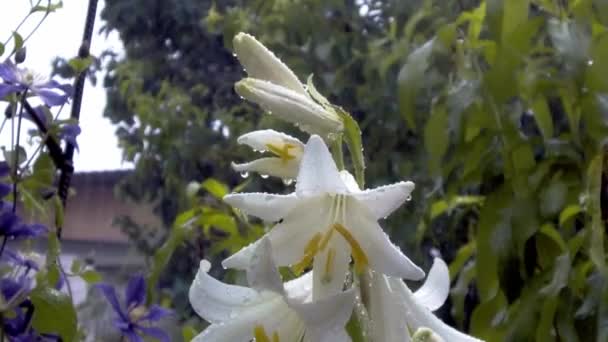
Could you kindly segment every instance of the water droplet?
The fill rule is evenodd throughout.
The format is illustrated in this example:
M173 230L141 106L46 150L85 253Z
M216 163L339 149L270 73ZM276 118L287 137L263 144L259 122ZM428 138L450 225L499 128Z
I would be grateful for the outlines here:
M411 201L412 200L412 196L410 195L408 195L406 199L406 201Z
M243 178L247 178L249 175L250 174L246 171L244 171L240 173L240 176Z
M587 64L588 66L592 66L594 63L594 61L592 60L588 60Z
M270 175L264 174L260 174L260 177L264 179L267 179L269 176Z
M288 186L292 184L293 183L293 179L283 179L283 184L286 186Z

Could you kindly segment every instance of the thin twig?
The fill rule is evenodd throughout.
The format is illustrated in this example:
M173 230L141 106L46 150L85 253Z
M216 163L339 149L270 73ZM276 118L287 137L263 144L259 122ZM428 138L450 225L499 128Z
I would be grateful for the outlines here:
M66 207L68 193L74 169L73 166L73 158L75 147L71 142L67 141L64 156L64 162L69 168L62 169L60 175L58 189L60 198L63 206ZM79 58L85 58L89 56L90 43L92 39L97 7L97 0L89 0L87 13L81 45L78 52ZM80 118L80 113L82 101L84 86L86 78L87 68L78 75L74 83L74 93L70 118L78 122ZM57 227L57 235L60 240L62 227Z

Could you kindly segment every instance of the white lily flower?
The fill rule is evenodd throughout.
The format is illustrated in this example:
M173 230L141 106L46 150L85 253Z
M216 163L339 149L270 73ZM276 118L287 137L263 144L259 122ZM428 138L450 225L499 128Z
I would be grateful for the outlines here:
M247 78L240 81L235 84L235 89L238 94L244 98L256 103L269 112L276 115L279 118L294 124L304 131L311 134L318 134L326 138L330 138L334 134L341 132L344 127L342 120L334 111L326 109L317 103L306 94L299 93L287 88L268 81L252 78Z
M269 129L251 132L241 136L236 140L240 144L244 144L259 152L270 152L277 157L261 158L248 163L238 164L232 163L232 166L235 171L243 173L256 172L262 175L268 175L282 178L285 180L292 180L296 178L304 149L304 144L298 139L283 133Z
M271 82L277 85L287 88L304 96L308 96L304 87L292 70L288 67L267 48L254 37L246 33L241 32L234 37L233 42L234 52L250 77Z
M408 342L414 340L426 341L473 342L480 342L480 340L460 332L441 321L432 312L442 306L449 294L450 284L448 267L441 259L436 258L425 282L414 294L401 279L380 274L370 271L366 275L367 288L363 289L368 293L369 300L368 302L369 316L372 322L371 327L372 340L387 342ZM411 337L410 332L416 332Z
M361 272L368 267L383 274L415 280L424 278L424 272L408 258L392 243L377 221L387 216L405 202L414 188L413 182L401 182L361 192L351 174L345 171L339 172L326 145L320 137L312 136L305 147L294 193L287 195L260 193L231 194L224 197L225 202L246 212L267 221L283 220L266 234L272 244L274 261L280 266L291 265L296 272L301 272L313 262L314 276L314 299L341 291L349 268L350 257L353 256L356 271ZM253 243L225 260L223 266L229 268L247 269L252 254L255 250L257 243Z
M351 340L344 327L351 315L354 303L354 293L353 289L319 301L311 302L312 274L308 273L283 285L271 256L270 243L266 240L262 240L252 257L247 276L252 288L225 284L208 275L210 264L205 260L201 261L200 268L189 292L190 302L196 313L212 324L192 340L196 342L212 342L217 341L248 342L255 338L257 342L301 341L312 342L347 342Z

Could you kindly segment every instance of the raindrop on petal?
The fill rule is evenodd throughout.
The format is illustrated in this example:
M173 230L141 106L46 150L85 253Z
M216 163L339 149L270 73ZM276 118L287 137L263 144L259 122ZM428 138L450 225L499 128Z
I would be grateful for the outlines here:
M240 176L243 178L247 178L249 175L250 174L246 171L244 171L240 173Z

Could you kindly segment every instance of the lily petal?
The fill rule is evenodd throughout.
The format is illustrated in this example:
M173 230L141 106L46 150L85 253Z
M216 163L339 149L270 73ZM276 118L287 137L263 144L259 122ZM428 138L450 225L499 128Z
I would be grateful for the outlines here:
M366 253L369 261L370 268L381 273L391 276L413 280L419 280L424 278L425 274L423 270L416 265L393 244L372 215L367 209L357 201L347 201L347 212L351 214L346 217L346 225Z
M269 144L281 149L287 144L293 145L296 150L301 153L304 149L304 144L298 139L287 134L270 129L258 130L241 135L237 140L237 144L244 144L249 146L253 149L262 152L269 150Z
M327 227L329 223L329 205L323 205L318 198L314 197L298 201L298 210L293 210L284 217L282 222L274 226L267 235L272 245L273 258L277 266L285 266L294 264L301 260L305 253L306 246L316 233L318 231ZM258 246L259 240L245 247L222 262L223 267L227 268L242 269L244 270L250 267L252 258ZM228 196L250 195L252 194L236 194ZM242 207L229 202L231 204L242 209ZM276 200L278 205L281 200Z
M234 170L238 172L255 172L261 175L266 175L286 179L296 179L298 172L299 164L296 160L292 160L285 162L279 158L271 157L254 160L254 161L240 164L232 163L231 165Z
M251 265L247 269L247 279L250 286L259 291L267 290L272 291L278 294L283 294L284 292L283 284L280 275L272 258L272 250L270 242L267 237L263 237L259 242L251 260Z
M230 320L235 314L250 305L260 302L262 299L261 295L256 291L247 287L226 284L217 280L209 275L210 263L202 259L199 270L189 290L189 299L192 306L199 316L212 323Z
M344 284L346 280L350 264L351 255L350 248L346 241L338 234L334 234L331 239L326 248L315 256L313 264L313 297L315 301L325 298L329 295L333 295L342 291Z
M424 306L417 302L411 290L400 279L392 278L388 281L390 281L391 286L395 291L399 293L400 300L402 300L406 308L407 321L411 330L415 331L419 328L424 327L428 328L440 336L443 340L453 342L480 342L481 340L460 332L443 322Z
M250 77L266 80L287 88L304 95L307 94L302 84L292 70L287 67L284 63L254 37L248 34L241 32L234 37L233 44L236 55Z
M324 142L319 136L313 134L307 142L301 163L296 185L296 192L299 196L304 195L304 196L325 193L342 194L347 193L348 190L342 179L332 156Z
M241 209L246 213L260 218L265 221L275 222L285 217L296 205L300 201L295 194L284 195L280 195L264 193L237 193L235 194L229 194L223 198L224 201L234 207Z
M304 131L311 134L320 134L326 137L342 131L344 126L339 116L335 113L327 110L307 96L286 88L267 81L253 78L248 78L235 83L235 90L238 94L248 100L256 103L279 118L294 124Z
M263 326L266 332L271 334L276 331L283 340L288 340L289 336L294 336L297 330L303 331L303 327L298 326L299 321L296 314L288 307L281 296L277 296L274 300L267 301L258 305L245 309L227 320L218 324L212 324L192 340L194 342L248 342L252 340L254 336L253 332L256 326Z
M410 342L410 337L407 331L405 310L403 310L401 303L396 300L396 296L389 283L389 278L380 273L369 270L364 275L362 283L369 295L369 311L370 318L374 323L371 327L371 333L373 341L394 342Z
M385 218L404 203L410 196L415 187L414 183L410 181L402 182L367 190L352 194L352 196L364 204L373 214L376 219Z
M429 310L434 311L440 308L448 298L450 286L449 271L447 266L443 260L439 258L435 258L432 266L424 283L414 294L415 300L429 309Z
M296 302L288 299L288 304L299 316L304 322L306 326L306 336L309 341L329 342L337 341L335 342L350 341L348 335L344 333L344 328L352 313L355 301L355 292L353 288L321 300L305 303Z

